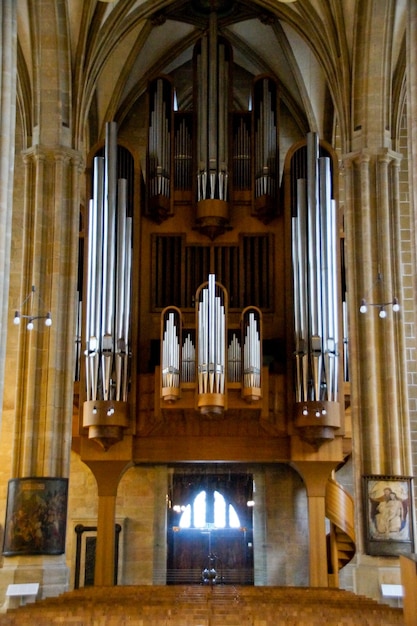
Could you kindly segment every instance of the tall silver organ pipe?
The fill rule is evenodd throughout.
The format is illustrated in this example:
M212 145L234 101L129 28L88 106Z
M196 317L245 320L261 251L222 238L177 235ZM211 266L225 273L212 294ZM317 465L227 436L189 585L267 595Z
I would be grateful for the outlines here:
M209 199L227 200L228 192L228 127L227 123L229 106L229 70L228 51L225 43L218 39L217 30L217 13L211 12L208 33L202 38L196 61L198 79L197 80L197 147L198 161L197 184L197 201Z
M162 384L162 397L167 401L174 401L179 397L180 389L181 355L181 315L178 309L172 307L165 310L162 315L163 324L162 333L162 352L161 356Z
M214 274L209 274L207 287L200 288L197 292L196 314L197 336L197 381L198 395L197 406L202 414L218 414L223 412L226 407L226 329L227 299L225 289L216 283Z
M339 372L338 353L339 334L338 303L338 280L336 208L335 202L331 197L332 184L330 158L320 157L318 138L315 133L309 133L307 140L307 180L300 177L297 181L297 192L296 213L292 221L292 244L294 295L294 307L296 394L296 402L317 401L337 401Z
M235 333L234 332L228 346L228 381L232 383L239 383L241 380L241 370L242 372L241 363L241 347L240 342Z
M127 401L128 383L128 373L130 302L131 248L131 235L132 231L131 218L127 218L126 182L123 178L117 181L117 124L109 123L106 128L105 158L95 157L94 164L93 197L89 205L86 318L86 388L87 401L114 400Z
M240 116L238 126L235 125L233 136L233 179L234 189L239 190L243 190L250 189L251 183L251 139L250 126L247 118L241 117Z
M245 398L251 401L258 400L261 396L261 369L262 365L261 348L260 312L256 309L250 308L243 312L242 334L243 336L243 370L242 393Z
M293 218L293 249L292 253L294 270L294 282L295 286L294 293L295 337L296 371L296 401L300 402L308 398L309 355L308 346L308 336L309 330L307 298L307 285L308 257L305 243L307 239L307 218L306 179L297 179L297 217Z
M167 80L159 77L152 86L150 90L150 96L151 100L150 105L148 139L148 175L149 179L148 184L150 198L162 197L166 199L170 198L171 192L171 112L172 108L171 97L172 88Z
M183 382L190 383L195 382L196 375L195 374L195 346L190 334L188 333L183 343L182 348L182 355L181 359L182 363L181 374Z
M277 157L278 159L277 140L276 97L276 86L269 78L261 78L255 86L255 114L254 135L255 151L254 155L255 161L255 199L264 196L276 197L277 173Z
M188 190L192 188L192 139L190 126L190 122L187 123L187 118L183 117L179 122L176 122L174 149L174 169L175 189L180 190Z
M117 245L116 282L115 321L115 336L116 340L115 351L116 366L115 389L115 399L119 401L127 401L128 366L128 343L130 316L130 290L131 260L131 245L126 246L126 242L130 242L132 237L132 220L127 215L127 179L119 179L118 184L117 225Z

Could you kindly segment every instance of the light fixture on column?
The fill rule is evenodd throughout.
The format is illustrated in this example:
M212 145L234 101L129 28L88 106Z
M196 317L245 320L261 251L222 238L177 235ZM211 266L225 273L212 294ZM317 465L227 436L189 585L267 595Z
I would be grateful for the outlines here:
M32 285L31 291L24 300L21 306L15 312L13 321L14 325L19 325L22 318L28 320L26 327L29 331L33 330L35 320L44 320L44 324L48 327L52 325L52 320L51 313L48 311L44 313L36 313L33 308L33 301L36 290L34 285ZM25 314L21 312L26 305L29 312ZM39 304L44 304L39 296Z
M376 307L380 310L378 314L381 319L387 318L387 307L393 306L392 307L393 312L398 312L400 308L399 302L397 297L393 297L392 301L384 302L368 302L366 298L362 298L360 308L359 310L361 314L366 314L368 310L368 307ZM370 294L376 286L382 286L382 275L379 271L377 278L373 286L370 291Z

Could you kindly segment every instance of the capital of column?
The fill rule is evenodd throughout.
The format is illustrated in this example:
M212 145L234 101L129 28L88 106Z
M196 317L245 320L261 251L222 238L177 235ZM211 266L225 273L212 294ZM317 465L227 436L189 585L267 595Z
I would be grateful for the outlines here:
M360 166L361 164L370 163L373 161L391 163L394 165L399 166L403 157L402 154L388 148L381 147L378 151L372 151L367 148L342 155L341 160L344 168L351 169L355 166Z
M79 151L63 146L46 146L41 144L37 144L25 150L22 154L24 163L26 164L39 161L59 161L73 164L82 172L84 164L82 155Z

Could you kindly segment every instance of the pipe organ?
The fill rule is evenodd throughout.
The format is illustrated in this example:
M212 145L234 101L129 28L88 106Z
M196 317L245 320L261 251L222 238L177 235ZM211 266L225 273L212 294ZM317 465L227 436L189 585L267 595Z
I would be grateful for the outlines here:
M332 195L331 161L328 156L320 156L318 138L315 133L308 133L307 148L303 153L305 161L292 182L296 197L292 222L292 247L294 294L295 369L295 401L296 423L306 439L318 442L334 438L334 429L340 427L339 388L339 324L338 237L336 221L336 205Z
M149 84L149 118L147 164L147 216L159 223L174 214L176 198L183 202L185 192L189 190L195 216L195 228L213 240L230 228L231 214L234 204L244 202L252 205L252 214L266 223L278 214L279 167L278 142L278 89L275 80L263 75L254 81L252 97L253 111L233 111L233 65L232 50L228 41L218 35L217 16L213 11L209 17L207 30L193 50L194 79L192 110L174 111L174 86L168 77L158 77ZM246 192L247 198L241 195Z
M128 426L129 342L130 308L132 219L127 216L127 181L121 178L117 181L117 125L113 122L106 125L105 156L94 158L93 198L89 206L87 278L85 324L85 363L86 397L83 408L83 426L88 428L89 437L95 440L105 449L123 437L123 432Z
M240 328L228 329L228 298L225 288L216 282L214 274L210 274L207 283L203 283L197 290L196 296L195 329L184 330L181 310L175 307L168 307L161 313L161 399L165 408L174 408L174 403L181 402L182 396L191 390L195 395L194 408L203 415L210 416L222 415L228 409L228 394L231 390L238 391L247 404L256 404L262 397L262 343L261 312L255 307L248 307L242 311Z

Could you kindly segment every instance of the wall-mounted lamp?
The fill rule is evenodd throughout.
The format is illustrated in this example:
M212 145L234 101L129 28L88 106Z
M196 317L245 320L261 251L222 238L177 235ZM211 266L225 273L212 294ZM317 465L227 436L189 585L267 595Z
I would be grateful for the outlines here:
M367 302L366 298L361 298L361 304L359 309L360 313L365 314L367 313L369 307L376 307L380 310L378 314L381 319L387 318L387 312L386 307L392 306L393 312L399 312L400 308L399 302L397 297L393 297L392 301L386 302ZM377 285L382 285L382 275L379 271L376 281L370 291L372 292L373 288Z
M26 327L29 331L33 330L34 326L34 321L40 319L44 319L45 326L50 327L52 324L52 319L51 314L49 311L43 314L38 314L32 313L32 307L34 295L36 290L33 284L31 291L28 295L24 300L20 308L21 310L25 306L27 302L30 302L29 307L30 314L23 314L20 310L16 310L15 312L13 321L14 325L19 325L22 318L28 320ZM38 301L42 302L40 296Z
M360 313L365 314L367 311L369 306L379 307L379 318L384 319L387 315L386 307L392 305L392 311L397 312L401 309L397 298L395 296L391 302L379 303L369 303L364 299L361 300Z

